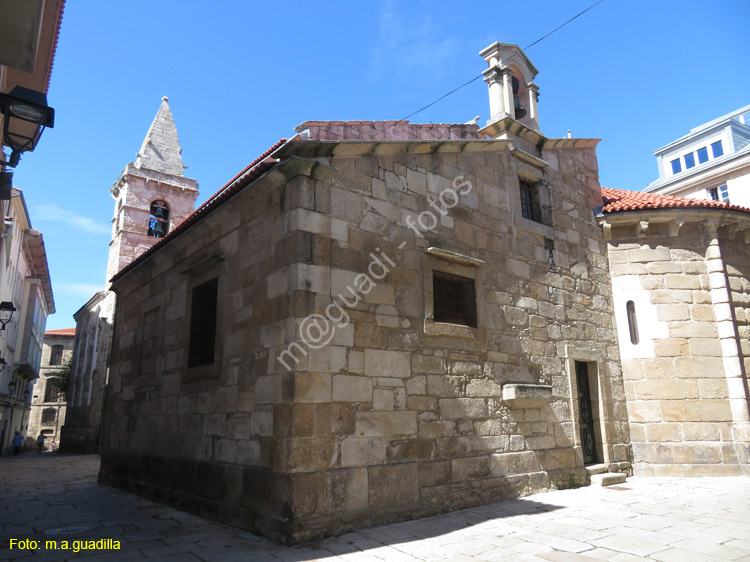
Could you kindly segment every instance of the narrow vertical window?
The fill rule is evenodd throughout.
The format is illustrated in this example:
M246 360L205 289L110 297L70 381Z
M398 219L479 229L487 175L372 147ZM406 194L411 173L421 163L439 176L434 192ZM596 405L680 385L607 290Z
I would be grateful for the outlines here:
M633 301L628 301L626 305L630 339L632 344L635 345L639 343L639 337L635 307Z
M695 160L694 153L689 153L684 155L685 165L686 169L689 169L695 166Z
M729 203L730 202L728 193L728 189L727 185L723 185L718 188L720 199L723 202Z
M681 172L681 163L679 159L676 159L671 161L672 170L673 174L677 174L677 173Z
M722 143L721 141L717 141L717 142L711 144L712 151L713 155L714 158L718 158L724 154L723 149Z
M167 203L163 201L155 201L151 203L150 209L148 235L150 237L162 238L169 232L169 209Z
M709 157L708 156L708 152L707 147L703 147L699 149L698 148L697 154L699 163L702 164L708 161Z
M190 333L188 355L188 367L192 367L210 364L215 361L215 344L217 328L217 311L218 277L193 288L192 293L191 315L190 320Z
M520 179L520 192L522 216L527 219L540 223L543 223L543 218L539 198L539 191L538 184L532 183L522 179Z

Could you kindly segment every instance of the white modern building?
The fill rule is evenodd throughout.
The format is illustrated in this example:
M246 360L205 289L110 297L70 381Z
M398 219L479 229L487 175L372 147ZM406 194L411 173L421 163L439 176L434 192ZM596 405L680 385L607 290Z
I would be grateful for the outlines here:
M658 194L714 200L750 207L750 105L742 108L693 129L686 135L655 151L658 160L659 178L647 187L644 191Z

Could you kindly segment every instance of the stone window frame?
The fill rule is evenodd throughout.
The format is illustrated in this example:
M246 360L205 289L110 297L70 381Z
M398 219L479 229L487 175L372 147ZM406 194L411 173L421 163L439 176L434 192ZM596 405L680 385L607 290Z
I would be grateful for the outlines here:
M579 362L588 363L589 386L592 391L592 409L596 414L594 428L598 464L607 464L613 462L613 457L611 437L614 433L614 428L610 427L612 418L607 411L607 404L604 400L608 397L606 383L603 376L604 354L601 350L586 349L565 345L565 359L569 388L569 395L574 441L572 445L575 449L577 466L584 466L581 436L581 427L575 363Z
M44 396L43 403L57 402L60 395L59 388L54 384L52 380L55 377L45 376L45 383Z
M551 197L549 189L540 170L517 159L519 167L517 171L517 183L515 189L511 189L511 210L514 216L514 224L517 228L534 233L550 239L555 239L555 232L552 222ZM522 181L536 186L540 207L542 211L542 217L546 222L539 222L523 217L521 194L521 185Z
M423 263L424 322L423 326L424 334L432 336L449 336L480 341L486 341L486 331L484 315L484 270L476 265L468 265L464 263L459 263L461 256L456 254L454 259L448 256L438 256L425 253ZM477 327L439 322L434 321L434 301L433 276L435 272L462 277L473 280L476 303L476 313Z
M221 295L226 294L226 284L227 280L222 270L223 257L216 255L204 259L181 273L188 276L186 291L186 309L183 333L184 349L184 368L182 381L191 388L195 387L214 386L216 379L220 378L223 351L223 342L224 336L222 328L224 321L223 300ZM193 307L192 299L193 289L213 279L217 278L216 330L214 348L214 363L193 366L189 366L190 327Z
M49 407L42 409L40 421L40 425L45 426L55 425L57 421L57 412L56 408L52 407Z
M57 366L62 365L63 361L64 351L64 346L60 344L56 344L51 346L50 353L49 366Z
M477 328L476 289L476 283L474 279L455 275L433 270L433 316L443 315L460 316L462 321L457 323L447 319L435 319L435 322L456 324ZM460 299L451 297L446 293L460 294ZM460 305L460 313L453 309ZM436 283L440 288L436 290ZM443 298L438 298L441 293Z
M149 208L149 213L147 237L163 238L169 233L170 229L171 209L168 202L161 199L151 201ZM164 231L162 235L158 236L152 229L157 222L162 223ZM156 208L160 208L166 212L166 217L161 218L156 216L154 209Z

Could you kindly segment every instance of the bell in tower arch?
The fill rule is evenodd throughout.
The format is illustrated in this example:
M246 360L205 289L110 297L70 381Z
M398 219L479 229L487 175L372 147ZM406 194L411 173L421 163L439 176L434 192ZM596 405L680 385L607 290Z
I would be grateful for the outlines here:
M513 95L514 113L516 119L520 119L524 117L527 113L526 109L521 105L520 97L519 95L520 83L517 77L513 76L512 79L512 89Z

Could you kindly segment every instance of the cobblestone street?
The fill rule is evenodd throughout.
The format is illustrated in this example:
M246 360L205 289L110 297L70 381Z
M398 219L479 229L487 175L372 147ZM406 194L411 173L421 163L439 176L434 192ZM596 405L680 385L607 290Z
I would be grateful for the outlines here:
M346 562L439 560L450 561L568 561L573 562L658 560L667 562L724 561L750 562L750 478L630 478L625 484L608 488L594 487L554 492L413 521L370 528L319 542L287 548L240 530L225 526L95 483L100 457L27 453L17 457L0 457L0 559L40 561L93 557L97 560L139 560L153 558L162 561L307 561ZM98 544L112 546L119 540L119 549L73 551L75 544L106 539ZM38 550L21 549L12 539L39 541ZM46 547L49 540L57 541L57 551ZM68 551L60 548L68 540Z

